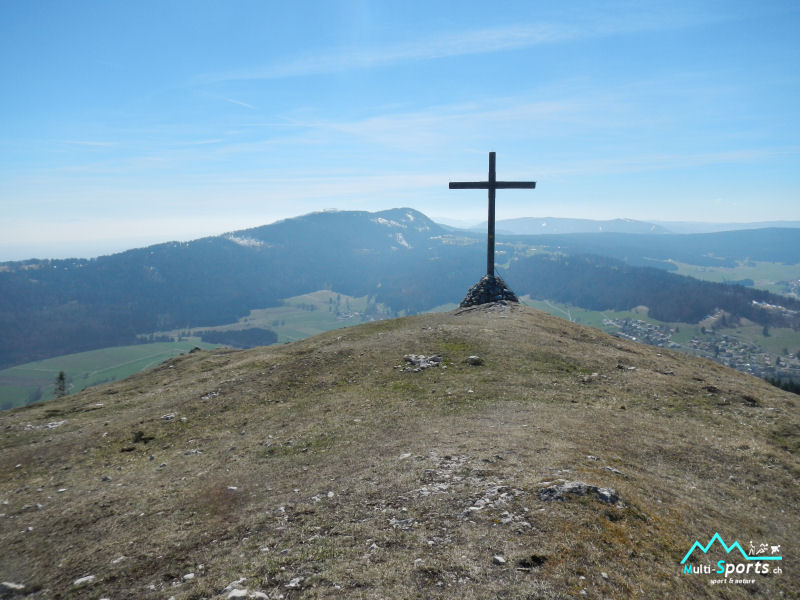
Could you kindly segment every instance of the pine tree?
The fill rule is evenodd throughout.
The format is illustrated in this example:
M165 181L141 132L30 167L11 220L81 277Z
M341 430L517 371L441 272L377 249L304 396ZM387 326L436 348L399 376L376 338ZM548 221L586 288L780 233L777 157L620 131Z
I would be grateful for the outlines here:
M67 383L66 376L64 371L60 371L56 379L55 386L55 398L61 398L67 395Z

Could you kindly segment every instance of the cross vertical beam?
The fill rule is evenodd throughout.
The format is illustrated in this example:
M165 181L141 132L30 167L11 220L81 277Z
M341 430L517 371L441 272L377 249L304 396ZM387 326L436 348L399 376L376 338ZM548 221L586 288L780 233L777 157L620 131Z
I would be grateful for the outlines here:
M489 152L489 165L488 180L480 182L449 182L449 189L488 189L488 229L487 252L487 276L494 278L495 232L495 202L497 189L535 189L536 182L522 182L496 181L496 152Z
M495 210L496 188L496 152L489 152L488 195L488 227L487 250L487 275L494 277L495 234Z

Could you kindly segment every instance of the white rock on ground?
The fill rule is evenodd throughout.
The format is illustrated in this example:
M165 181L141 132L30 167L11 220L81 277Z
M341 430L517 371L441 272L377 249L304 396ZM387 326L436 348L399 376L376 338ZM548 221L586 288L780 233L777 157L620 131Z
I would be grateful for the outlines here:
M297 577L292 579L291 579L288 584L285 585L286 588L291 589L296 589L300 588L301 583L303 579L302 577Z
M246 576L232 582L227 586L223 589L223 593L228 593L238 588L240 588L242 583L246 581Z
M241 589L234 589L225 597L229 599L242 598L262 600L268 600L269 597L263 592L257 591L251 591L246 588Z

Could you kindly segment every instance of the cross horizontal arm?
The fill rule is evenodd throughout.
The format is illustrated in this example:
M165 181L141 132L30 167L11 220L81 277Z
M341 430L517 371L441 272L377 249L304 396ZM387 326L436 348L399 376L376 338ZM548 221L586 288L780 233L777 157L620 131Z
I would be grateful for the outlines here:
M515 182L497 181L494 187L501 189L535 189L536 182Z
M535 189L536 182L510 182L498 181L491 184L487 181L482 182L449 182L449 189L525 189Z
M486 182L449 182L449 189L488 189L490 183Z

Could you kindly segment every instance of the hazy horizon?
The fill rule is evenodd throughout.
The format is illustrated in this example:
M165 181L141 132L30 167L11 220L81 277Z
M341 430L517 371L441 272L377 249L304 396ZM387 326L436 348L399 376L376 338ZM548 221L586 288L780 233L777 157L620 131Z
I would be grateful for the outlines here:
M218 229L194 235L148 235L82 241L68 240L10 244L0 241L0 262L14 262L37 259L89 259L164 243L177 242L188 242L206 237L219 236L234 232L273 224L284 219L278 219L268 223L253 223L235 227ZM642 221L625 217L612 217L608 219L589 219L600 222L618 220L630 220L675 228L669 233L707 233L726 230L747 229L774 226L778 223L785 223L787 227L800 228L800 221L723 222L693 221ZM466 229L479 227L486 224L486 218L475 220L464 220L426 215L435 222L447 226ZM531 216L516 219L571 219L575 217ZM296 218L312 213L302 213L286 218ZM344 212L345 209L325 209ZM499 223L512 219L498 219ZM502 226L498 232L503 235Z

